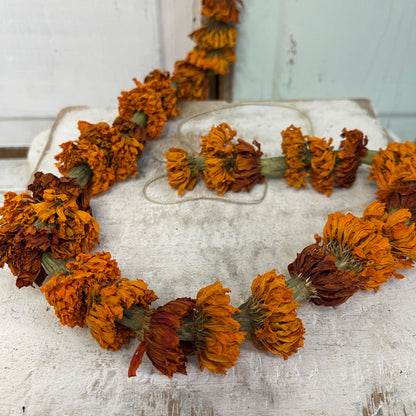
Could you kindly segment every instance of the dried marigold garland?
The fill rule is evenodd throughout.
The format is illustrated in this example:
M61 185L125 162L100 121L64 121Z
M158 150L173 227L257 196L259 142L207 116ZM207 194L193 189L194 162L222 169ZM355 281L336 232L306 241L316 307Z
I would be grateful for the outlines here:
M170 183L181 195L186 189L191 190L200 176L221 195L227 191L249 190L267 176L284 176L288 184L297 188L306 185L305 178L310 177L312 186L329 196L333 185L348 187L354 182L359 164L372 162L370 178L377 181L379 199L368 206L361 217L337 212L329 215L322 237L315 236L316 242L303 249L288 267L289 279L273 270L253 280L250 297L237 308L230 305L229 291L218 282L200 290L195 299L180 298L151 310L151 304L158 298L144 281L123 279L116 262L107 252L89 253L98 242L98 225L91 215L89 199L120 180L136 175L136 165L147 140L159 135L166 121L180 113L176 105L177 100L200 99L206 96L207 78L212 71L223 73L234 59L230 49L235 43L235 32L230 23L238 22L238 11L235 0L204 0L202 12L208 19L207 25L191 35L198 45L185 59L176 64L173 76L155 69L142 84L136 80L136 89L121 94L119 115L111 126L106 123L79 122L80 138L64 144L62 153L57 156L59 170L67 177L38 173L29 188L32 194L6 193L4 207L0 208L0 266L9 265L19 287L43 283L48 271L52 276L41 289L63 325L89 327L92 335L103 349L118 350L134 336L140 341L129 368L129 376L135 375L145 352L155 367L170 378L176 373L186 374L187 356L197 352L200 368L223 374L235 365L240 354L239 347L248 333L256 346L286 359L303 345L305 329L295 310L301 301L308 300L318 305L331 306L342 304L359 289L376 291L391 277L403 278L395 269L411 268L416 258L416 189L415 164L416 146L408 142L391 144L379 152L366 151L367 139L359 130L343 131L341 147L336 153L331 146L331 140L304 136L299 128L291 126L281 134L284 158L261 159L262 153L257 142L252 145L241 139L234 141L237 133L224 123L214 128L202 138L200 155L191 157L182 149L175 148L166 154Z

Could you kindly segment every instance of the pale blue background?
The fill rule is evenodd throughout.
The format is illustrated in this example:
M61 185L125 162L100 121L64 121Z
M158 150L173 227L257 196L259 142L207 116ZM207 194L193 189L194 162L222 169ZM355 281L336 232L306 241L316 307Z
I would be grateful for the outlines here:
M402 139L414 140L416 136L416 0L411 0L245 0L240 20L234 83L234 100L325 98L370 98L384 126L390 129Z

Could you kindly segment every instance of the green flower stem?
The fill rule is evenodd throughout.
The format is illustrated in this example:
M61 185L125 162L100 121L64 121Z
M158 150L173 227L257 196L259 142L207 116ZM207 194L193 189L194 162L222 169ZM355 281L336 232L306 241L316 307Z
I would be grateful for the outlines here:
M131 121L138 125L139 127L143 128L146 126L148 118L146 114L144 112L140 111L136 111L130 120Z
M140 332L148 325L149 316L146 309L140 307L136 305L134 305L129 308L125 309L123 313L123 317L120 319L116 319L117 322L131 329L136 332Z
M240 325L240 329L239 330L243 332L249 332L253 330L253 324L251 316L248 311L248 310L247 306L248 302L246 302L239 306L240 312L236 313L237 314L232 315L232 318L237 321Z
M52 253L50 252L45 252L42 254L42 258L41 260L44 267L51 275L55 275L59 273L61 273L68 274L69 272L66 261L62 260L55 259Z
M90 167L87 163L82 163L71 170L66 176L67 177L71 178L75 178L77 184L82 187L85 187L88 183L91 178L93 173Z
M360 159L362 164L372 165L372 161L374 157L379 155L379 152L375 150L368 150L366 154Z
M195 330L195 325L194 321L192 317L185 317L182 322L183 322L181 328L177 329L176 332L178 335L180 340L183 341L195 341L196 337Z
M198 155L198 156L191 158L187 159L191 170L197 177L199 173L206 169L205 159L205 155Z
M262 176L276 177L284 177L284 175L289 166L287 165L285 157L277 157L262 159L260 159L261 171Z
M296 302L300 302L304 300L309 300L313 294L313 290L309 284L302 278L298 276L293 276L288 280L286 281L286 285L287 289L291 289L293 293L293 297Z

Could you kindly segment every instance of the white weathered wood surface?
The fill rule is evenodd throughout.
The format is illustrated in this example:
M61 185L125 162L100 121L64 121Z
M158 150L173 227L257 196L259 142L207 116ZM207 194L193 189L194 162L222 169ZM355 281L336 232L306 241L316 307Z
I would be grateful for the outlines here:
M225 376L200 371L195 357L190 358L187 376L175 375L171 380L157 372L145 357L136 378L127 378L128 364L137 344L133 341L118 352L105 351L90 337L88 329L71 329L60 325L51 308L38 290L27 288L18 291L8 270L0 270L0 392L0 413L10 415L89 415L103 413L110 415L294 415L375 416L416 414L416 320L414 296L416 289L416 273L408 270L405 280L391 280L376 293L360 292L339 308L327 308L306 304L297 309L306 329L305 347L287 360L259 351L248 340L241 348L241 356L235 367ZM328 213L339 210L360 215L365 207L374 198L375 184L366 180L366 168L360 169L359 178L351 190L336 190L329 199L310 188L299 190L288 188L283 181L269 180L266 197L260 204L251 205L202 199L173 205L154 204L144 198L143 189L147 182L164 171L162 152L172 146L185 145L196 148L198 133L207 131L214 122L227 121L247 140L258 138L267 157L280 154L280 130L293 122L311 134L310 118L315 135L333 137L337 146L342 127L362 129L369 137L371 149L386 146L386 138L380 124L355 103L346 101L287 102L284 106L244 106L221 110L195 118L181 125L182 137L176 131L179 120L171 121L160 138L150 142L139 164L139 177L118 184L105 194L92 200L93 212L101 227L101 249L110 251L119 263L123 276L144 279L160 298L157 305L180 296L195 296L199 288L218 280L231 289L232 304L239 305L249 294L252 278L273 268L282 273L303 247L312 242L314 234L321 232ZM52 162L61 142L77 137L77 121L82 118L92 122L114 119L116 108L92 109L67 112L53 133L52 141L40 164L40 170L57 172ZM149 185L148 194L161 202L178 201L176 193L161 180ZM219 103L198 103L184 106L184 116L218 107ZM226 196L241 202L261 198L265 186L259 186L251 193ZM203 187L198 186L191 196L207 195Z

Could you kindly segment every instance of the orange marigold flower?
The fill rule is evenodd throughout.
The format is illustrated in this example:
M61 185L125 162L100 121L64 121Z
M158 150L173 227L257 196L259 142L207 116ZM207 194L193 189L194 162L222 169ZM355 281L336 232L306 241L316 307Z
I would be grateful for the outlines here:
M381 230L379 226L373 222L356 217L350 213L346 214L338 212L328 216L328 220L324 228L322 240L319 236L315 236L318 243L323 241L323 246L327 253L332 254L335 258L338 269L349 271L353 270L358 274L360 278L367 279L365 284L360 288L368 290L372 288L376 292L381 284L385 283L394 273L394 259L392 255L389 240L381 234Z
M140 83L137 79L133 79L137 87L129 91L122 91L119 100L119 114L122 118L130 120L136 112L141 112L145 114L147 118L145 129L149 139L153 139L161 134L167 119L163 105L161 94L153 89L151 83L147 84Z
M166 159L168 178L169 183L172 188L178 189L178 194L181 195L187 190L192 190L194 187L200 175L200 170L195 158L189 157L185 149L178 148L170 148L169 152L163 153Z
M75 200L79 208L84 211L91 212L91 209L89 205L89 199L82 187L75 183L75 178L57 177L51 173L44 174L41 172L36 172L34 175L34 182L27 187L32 193L35 200L39 201L43 200L43 194L46 189L52 190L59 194L66 194L70 199Z
M367 153L367 148L366 146L368 142L367 136L364 136L362 132L358 129L347 131L344 127L341 136L345 139L341 141L340 147L342 150L338 153L337 157L339 161L335 169L334 183L338 186L350 188L356 178L356 174L359 166L361 157Z
M111 259L111 254L106 252L91 254L79 254L74 261L67 264L69 270L69 274L59 273L53 276L41 289L50 305L55 307L55 313L58 317L62 325L67 325L71 327L77 326L84 327L86 318L89 310L95 297L99 293L101 288L112 284L119 280L120 272L116 261Z
M282 356L286 359L293 353L297 352L299 348L303 346L303 336L305 332L301 319L297 317L296 308L300 306L298 302L294 301L292 291L286 288L285 278L283 274L276 275L275 269L263 275L259 275L252 283L251 288L252 294L246 302L240 307L242 311L241 313L248 321L249 332L254 343L260 348Z
M228 155L232 153L234 149L232 143L233 138L236 136L237 132L230 127L227 123L223 123L212 127L209 132L207 136L201 136L201 150L200 154L207 156L224 155Z
M282 139L282 143L281 145L283 153L286 158L286 162L289 167L286 171L284 176L288 185L298 188L306 186L305 178L310 176L309 169L306 159L309 153L307 146L307 137L302 134L301 129L292 125L285 130L281 132Z
M291 278L287 283L287 287L292 289L295 299L305 298L318 305L329 306L336 306L342 304L352 296L367 281L367 277L358 275L354 270L337 269L337 260L332 254L328 254L323 248L316 244L312 244L303 249L301 253L298 253L296 259L288 267Z
M143 343L148 357L156 368L168 377L172 377L174 373L178 372L186 375L186 364L187 360L186 355L191 352L189 342L181 341L177 331L181 329L184 323L183 318L192 317L195 305L195 300L188 298L179 298L160 307L151 313L150 323L147 330L145 331ZM140 364L141 360L137 360L136 353L129 369L129 376L135 376L137 368ZM141 350L140 344L138 349Z
M38 230L33 226L26 227L20 224L3 224L0 228L0 267L2 268L7 263L13 275L17 277L15 285L19 288L26 286L33 286L34 283L40 286L43 282L47 274L42 266L41 257L43 252L47 247L49 242L46 229L42 230Z
M408 141L404 143L388 143L387 148L379 150L379 156L374 156L368 179L372 180L376 180L378 188L377 195L383 200L385 196L399 187L412 184L416 181L416 144Z
M44 190L43 197L43 201L31 204L38 220L44 226L54 230L52 233L54 237L51 244L51 250L55 258L67 260L86 250L90 251L94 249L96 243L99 243L99 226L95 219L86 211L80 210L75 200L71 199L66 194L58 194L53 190Z
M195 307L196 308L194 321L196 328L196 339L195 343L198 354L198 360L202 371L207 368L212 372L217 373L226 374L226 370L234 366L238 358L240 353L238 345L244 342L245 332L239 332L240 324L231 316L240 311L229 304L230 298L226 294L229 290L222 287L221 283L215 281L215 283L199 291L197 297Z
M54 157L59 162L56 164L61 174L66 175L73 169L84 164L88 166L92 172L92 176L85 187L85 192L91 197L106 191L115 180L114 172L109 166L109 156L107 151L86 140L80 140L76 141L69 141L60 145L63 151Z
M226 192L228 191L235 180L232 174L232 165L233 159L232 154L230 158L225 157L209 156L205 156L205 163L206 169L201 172L206 182L206 187L209 189L213 189L217 191L218 195L222 196Z
M405 208L409 210L411 214L411 221L416 223L416 183L412 183L412 184L399 187L394 190L386 195L381 201L385 203L387 211L391 211L402 208Z
M336 159L336 155L331 145L332 139L327 140L315 137L308 137L308 144L309 150L312 156L311 161L311 184L319 193L326 193L327 196L330 196L332 192L332 184L334 177L334 170Z
M204 70L211 70L220 75L224 75L228 73L230 69L230 64L236 62L236 58L234 52L232 48L225 48L207 51L196 48L189 52L186 58L186 61L195 66Z
M116 182L126 179L129 175L133 177L137 175L137 159L141 156L144 145L135 138L128 136L123 136L118 129L110 127L107 123L103 122L94 124L82 121L77 124L80 132L80 140L86 140L107 151L109 158L109 166L113 172L113 178L109 182L111 186Z
M168 119L181 115L181 111L176 105L178 99L176 95L174 86L172 84L173 80L170 76L169 72L163 72L159 70L155 70L145 77L145 84L152 88L161 95L163 108Z
M4 202L2 207L0 207L0 227L4 224L13 225L19 224L24 225L29 225L33 224L36 219L36 214L33 209L31 205L34 201L33 197L30 194L26 193L17 194L13 192L7 192L4 196Z
M209 18L214 17L219 21L239 23L239 11L237 7L237 2L242 6L243 4L242 0L203 0L202 5L202 9L201 14L204 16Z
M194 100L204 100L208 97L209 82L206 69L205 71L185 61L177 61L175 64L175 70L172 77L172 81L176 84L177 90L176 94L178 99L183 101Z
M135 332L119 323L115 320L122 320L124 311L134 305L147 309L150 304L158 298L153 291L148 289L146 283L141 280L135 280L121 279L116 281L110 286L100 288L99 292L93 297L91 305L87 312L85 323L89 326L91 334L97 341L102 348L115 351L121 348L122 345L129 342L130 338L135 335Z
M234 47L237 37L237 31L235 27L228 24L224 22L219 21L212 18L208 20L208 25L201 28L197 30L190 34L190 37L197 43L199 47L205 50L221 49L227 47L231 48Z
M235 160L231 174L234 177L235 181L230 184L230 189L233 191L241 191L239 190L249 191L255 184L264 182L264 177L261 173L261 169L260 158L263 154L260 149L260 144L256 141L252 142L257 148L241 139L238 139L238 144L234 145L234 150L236 154Z
M411 268L416 258L416 240L415 223L409 223L411 216L409 209L399 209L392 212L388 213L386 209L386 205L377 199L367 207L363 214L363 218L376 223L381 228L381 232L389 241L396 268L402 269ZM403 277L402 275L395 273L395 277Z

